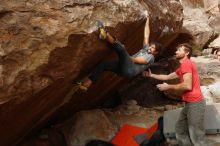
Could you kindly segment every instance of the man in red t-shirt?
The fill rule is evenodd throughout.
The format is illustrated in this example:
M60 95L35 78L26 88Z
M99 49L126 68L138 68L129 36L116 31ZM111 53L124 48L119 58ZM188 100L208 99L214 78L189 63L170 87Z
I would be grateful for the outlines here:
M179 118L176 124L176 136L179 146L191 146L192 144L195 146L207 146L205 139L204 121L205 105L205 101L201 92L199 78L197 70L195 64L189 59L192 53L192 49L190 45L186 43L177 46L176 57L181 64L179 68L174 72L167 75L161 75L153 74L150 70L147 72L143 72L143 76L151 77L160 80L164 80L162 81L179 78L181 83L173 85L165 83L157 85L157 88L161 91L172 89L176 90L183 91L182 100L186 103L183 109L180 114Z

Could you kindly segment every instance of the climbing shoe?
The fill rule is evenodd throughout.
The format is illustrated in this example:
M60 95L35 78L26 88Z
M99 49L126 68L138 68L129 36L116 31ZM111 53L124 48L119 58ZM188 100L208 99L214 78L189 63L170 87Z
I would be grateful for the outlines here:
M100 20L96 20L96 24L98 28L104 28L104 23Z
M89 89L83 85L82 86L82 82L77 82L77 84L80 90L84 92L85 92Z
M99 38L102 39L106 39L107 35L107 33L102 27L100 30Z
M99 30L99 38L102 39L106 39L107 35L107 32L104 26L104 23L102 21L98 20L97 20L96 24L97 22L97 26Z

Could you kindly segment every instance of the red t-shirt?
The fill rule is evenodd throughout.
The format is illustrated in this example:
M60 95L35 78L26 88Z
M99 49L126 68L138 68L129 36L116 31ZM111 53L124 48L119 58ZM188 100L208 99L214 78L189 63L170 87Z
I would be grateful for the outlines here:
M176 71L176 73L180 78L180 80L181 84L184 80L183 79L183 75L186 73L192 73L192 90L186 91L183 93L183 98L182 96L183 101L189 102L194 103L192 102L197 102L203 99L203 96L201 91L199 78L197 70L195 65L191 60L187 58L188 59L184 59L180 66Z

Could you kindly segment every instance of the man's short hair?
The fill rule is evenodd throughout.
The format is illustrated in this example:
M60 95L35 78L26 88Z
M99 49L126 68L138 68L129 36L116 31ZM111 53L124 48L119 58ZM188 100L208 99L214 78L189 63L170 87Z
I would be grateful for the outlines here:
M177 48L184 47L184 51L190 54L187 55L187 56L189 59L192 55L192 46L188 43L181 43L183 44L179 44L177 47Z

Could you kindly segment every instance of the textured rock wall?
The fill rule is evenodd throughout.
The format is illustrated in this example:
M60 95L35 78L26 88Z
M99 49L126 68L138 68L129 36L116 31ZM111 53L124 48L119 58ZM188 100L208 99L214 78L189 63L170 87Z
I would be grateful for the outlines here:
M140 10L140 4L136 1L91 1L76 1L72 0L62 1L41 1L21 1L17 2L11 1L0 1L1 36L0 38L1 44L0 48L1 56L1 91L0 98L2 103L13 98L19 98L19 99L30 96L51 84L59 78L64 77L71 73L76 75L81 70L86 59L91 61L91 58L96 55L104 55L101 50L105 47L100 44L98 40L90 33L96 31L95 22L97 19L101 19L107 23L105 24L114 27L121 22L134 22L141 19Z
M181 3L183 5L184 11L183 9L184 15L183 28L183 32L191 35L194 40L193 41L195 45L195 48L200 49L201 49L208 46L210 42L212 42L219 34L219 20L220 14L219 7L220 1L218 0L182 0Z
M135 0L86 0L82 1L76 0L54 1L39 0L29 1L10 1L2 0L0 3L0 35L0 100L1 104L0 109L0 128L1 138L0 145L14 145L29 133L43 126L49 121L59 118L66 117L73 112L93 106L115 88L123 80L111 74L105 74L99 82L91 88L90 92L83 94L68 94L72 87L73 80L86 76L94 67L100 61L107 57L114 58L114 55L110 55L111 50L107 49L106 44L98 39L95 23L97 19L103 20L111 33L124 43L126 47L131 54L139 50L142 47L144 22L141 12L143 8L139 2ZM162 0L158 1L146 1L145 9L149 11L151 22L151 40L157 39L165 45L169 44L176 36L182 25L182 6L177 2L173 0ZM162 34L164 28L169 28L168 33Z
M220 61L217 59L210 58L207 56L200 56L202 57L194 58L193 59L197 66L200 77L201 84L202 88L201 89L204 96L206 100L207 104L219 103L220 96L218 88L219 88L220 78Z
M193 8L191 5L185 5L184 10L184 17L183 28L183 32L187 33L193 36L195 47L200 49L212 38L214 34L214 30L209 26L208 21L208 15L206 15L204 8L200 7L202 6L197 6L195 5L199 3L195 3Z

